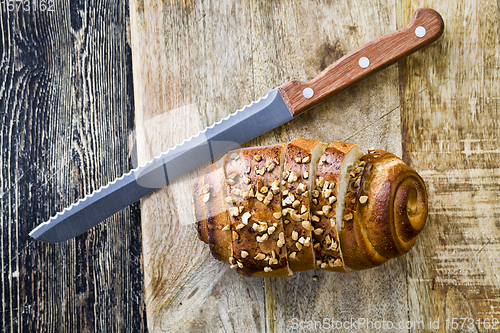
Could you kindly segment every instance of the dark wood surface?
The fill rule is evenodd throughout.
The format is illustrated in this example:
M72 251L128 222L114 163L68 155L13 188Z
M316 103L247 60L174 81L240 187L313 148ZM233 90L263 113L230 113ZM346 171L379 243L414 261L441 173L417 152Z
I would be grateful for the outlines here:
M33 240L27 235L31 229L86 194L132 168L134 121L131 50L127 37L128 21L128 5L126 1L118 2L83 1L36 1L37 6L9 8L4 0L1 5L0 26L1 61L0 66L0 168L0 205L1 209L0 254L2 269L0 273L0 325L2 332L139 332L145 330L140 219L138 204L131 206L89 232L68 242L56 245L44 244Z

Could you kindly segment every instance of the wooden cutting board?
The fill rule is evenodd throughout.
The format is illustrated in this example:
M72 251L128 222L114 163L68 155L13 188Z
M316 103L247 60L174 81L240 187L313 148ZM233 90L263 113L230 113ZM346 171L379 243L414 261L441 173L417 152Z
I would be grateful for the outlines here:
M211 257L208 246L197 239L191 204L190 187L203 168L195 170L164 189L155 192L141 201L146 303L149 332L290 332L298 325L310 327L310 321L347 321L362 318L375 322L390 321L396 325L401 322L413 321L429 330L438 323L441 332L456 318L472 318L482 331L484 318L500 318L498 270L500 266L499 152L498 141L499 62L498 9L496 1L463 1L458 4L439 1L376 1L334 2L325 0L279 1L242 0L198 1L187 0L158 2L132 0L130 6L138 162L142 163L260 96L275 87L292 79L308 80L341 56L371 40L405 26L417 7L431 7L442 13L446 26L445 33L437 42L286 124L246 144L252 146L287 142L296 137L313 138L324 142L345 141L388 150L402 157L423 176L429 191L429 218L422 236L409 254L375 269L343 275L318 270L298 273L292 278L246 279Z

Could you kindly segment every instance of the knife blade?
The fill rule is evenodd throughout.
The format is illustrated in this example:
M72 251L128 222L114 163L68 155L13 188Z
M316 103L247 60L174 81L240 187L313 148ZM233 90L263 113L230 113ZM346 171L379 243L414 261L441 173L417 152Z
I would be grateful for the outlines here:
M283 124L327 99L433 42L439 38L444 30L444 24L440 14L431 9L422 8L416 10L409 24L404 28L374 40L349 53L331 65L313 79L305 82L293 80L269 92L266 96L251 104L240 109L143 165L131 171L81 199L33 229L29 235L38 240L50 243L64 242L85 232L117 212L152 192L166 185L182 175L238 146Z

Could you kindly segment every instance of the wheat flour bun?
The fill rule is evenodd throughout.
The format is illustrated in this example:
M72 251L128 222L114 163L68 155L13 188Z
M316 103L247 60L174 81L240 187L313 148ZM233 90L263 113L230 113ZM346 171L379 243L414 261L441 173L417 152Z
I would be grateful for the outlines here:
M315 173L318 161L326 145L316 140L298 138L293 140L287 145L285 155L285 161L283 170L282 191L282 212L285 232L285 236L290 268L293 272L314 269L315 267L315 254L313 248L313 239L310 209L311 190L314 185Z
M344 259L347 266L356 270L366 269L378 266L393 258L400 256L408 252L414 245L418 235L425 223L427 216L427 195L425 186L421 177L401 160L393 154L380 150L372 150L361 158L351 169L348 189L345 200L340 237Z
M205 186L209 186L210 199L205 204L206 209L208 236L208 242L211 252L215 258L221 261L229 263L229 259L232 255L230 223L227 212L227 205L224 199L225 198L226 182L223 166L223 160L220 161L207 167L205 171Z
M231 224L233 257L231 259L231 267L236 269L238 273L250 277L270 277L289 276L293 274L289 269L283 224L281 217L281 194L279 188L281 177L281 168L283 161L284 145L280 144L271 146L246 148L228 153L225 159L225 172L227 183L227 201L229 206L228 210Z

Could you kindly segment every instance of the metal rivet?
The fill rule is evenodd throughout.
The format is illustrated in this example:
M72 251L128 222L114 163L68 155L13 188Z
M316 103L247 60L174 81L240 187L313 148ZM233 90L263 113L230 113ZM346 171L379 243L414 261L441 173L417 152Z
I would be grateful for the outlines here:
M308 87L303 90L303 96L308 99L312 97L313 97L314 93L313 89L309 87Z
M426 34L426 29L422 26L418 26L415 30L415 35L420 38L425 36Z
M370 60L366 57L361 57L358 62L359 66L363 68L367 68L370 64Z

